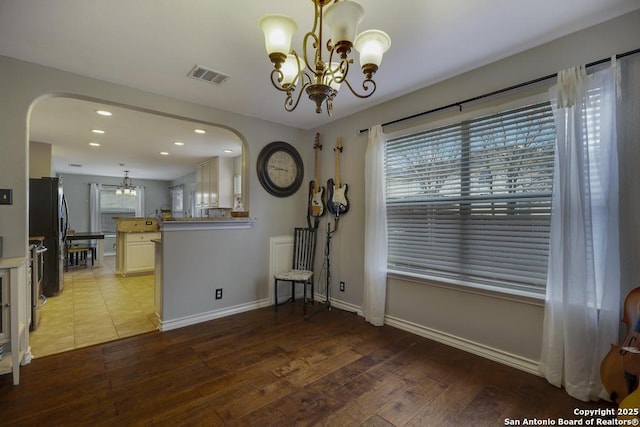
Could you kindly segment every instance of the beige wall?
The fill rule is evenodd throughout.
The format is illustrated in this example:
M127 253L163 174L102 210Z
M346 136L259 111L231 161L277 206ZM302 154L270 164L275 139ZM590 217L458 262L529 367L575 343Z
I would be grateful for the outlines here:
M371 126L457 102L554 73L561 69L602 59L640 47L640 10L614 20L574 34L404 96L309 132L308 142L316 131L320 132L325 147L332 147L337 136L342 136L345 148L341 160L341 179L349 185L350 212L340 219L339 230L332 240L332 275L335 281L346 281L346 292L340 293L335 285L331 294L354 308L362 305L364 221L364 163L367 135L357 132ZM440 283L421 283L391 277L388 281L386 313L391 323L440 340L455 342L461 347L497 353L496 357L525 365L538 362L540 350L543 313L542 301L474 291ZM627 219L622 244L625 257L623 268L624 288L634 287L632 281L640 275L636 249L640 240L640 230L636 218L640 218L640 196L634 186L640 179L639 167L626 167L621 186L624 214ZM384 132L392 132L457 114L457 109L387 127ZM321 153L322 179L327 180L333 173L333 152L324 149ZM629 156L622 159L633 165L638 163L638 132L633 144L627 143ZM550 81L532 91L545 91L554 82ZM465 105L464 113L485 105ZM505 96L487 103L493 104L506 100L511 96ZM326 218L322 221L321 230L326 230Z

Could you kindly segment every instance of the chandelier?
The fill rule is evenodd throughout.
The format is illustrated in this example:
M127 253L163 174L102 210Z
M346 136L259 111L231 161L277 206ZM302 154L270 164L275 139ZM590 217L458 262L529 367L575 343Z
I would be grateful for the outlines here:
M379 68L383 55L389 48L391 42L388 34L378 30L368 30L356 35L358 25L363 20L364 8L353 0L312 0L314 4L314 23L312 29L303 36L303 57L290 47L293 34L298 28L296 23L292 18L278 14L265 15L258 22L264 33L266 49L274 68L271 73L271 82L276 89L286 93L284 106L286 111L293 111L299 103L303 90L316 105L316 113L321 113L324 104L329 115L332 111L332 102L343 82L357 98L367 98L375 92L376 86L373 76ZM348 56L353 46L358 51L360 64L364 77L362 84L362 92L358 92L347 79L350 67L354 60ZM323 46L323 21L327 24L331 36ZM323 48L326 47L326 57L323 57Z
M124 171L125 175L123 179L122 184L118 185L116 189L115 194L120 195L124 194L125 195L134 195L134 197L137 193L135 188L132 184L131 179L128 175L129 171Z

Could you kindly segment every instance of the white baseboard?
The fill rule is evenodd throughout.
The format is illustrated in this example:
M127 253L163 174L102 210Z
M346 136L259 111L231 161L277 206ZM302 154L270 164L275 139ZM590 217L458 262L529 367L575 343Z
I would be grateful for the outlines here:
M433 329L391 316L385 315L385 324L450 346L521 370L537 376L542 376L539 370L539 363L536 361L475 342Z
M344 301L333 298L330 298L331 306L342 310L352 312L359 315L363 317L363 313L360 306L355 305ZM325 295L321 294L317 294L314 296L314 300L324 303L326 300Z
M204 322L211 320L228 316L273 305L269 298L253 302L225 308L197 314L175 319L160 321L158 329L161 331L167 331Z

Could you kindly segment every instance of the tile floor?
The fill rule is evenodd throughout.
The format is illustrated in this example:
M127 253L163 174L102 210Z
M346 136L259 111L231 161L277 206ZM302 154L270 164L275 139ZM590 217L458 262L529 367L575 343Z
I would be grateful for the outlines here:
M64 274L64 289L58 296L50 297L42 309L40 325L30 336L31 353L35 358L118 339L155 330L158 323L154 305L154 274L143 275L124 278L115 274L115 256L106 256L104 266L99 268L75 268Z

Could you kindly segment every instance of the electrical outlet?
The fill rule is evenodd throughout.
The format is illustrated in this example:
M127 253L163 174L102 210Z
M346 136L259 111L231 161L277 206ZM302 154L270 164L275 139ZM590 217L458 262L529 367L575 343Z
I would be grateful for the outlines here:
M11 205L13 204L12 193L13 193L12 189L0 189L0 205Z
M215 290L215 299L217 300L222 299L222 293L223 289L221 288L219 288Z
M344 281L340 281L340 283L339 288L341 292L344 292L345 290L345 283Z

